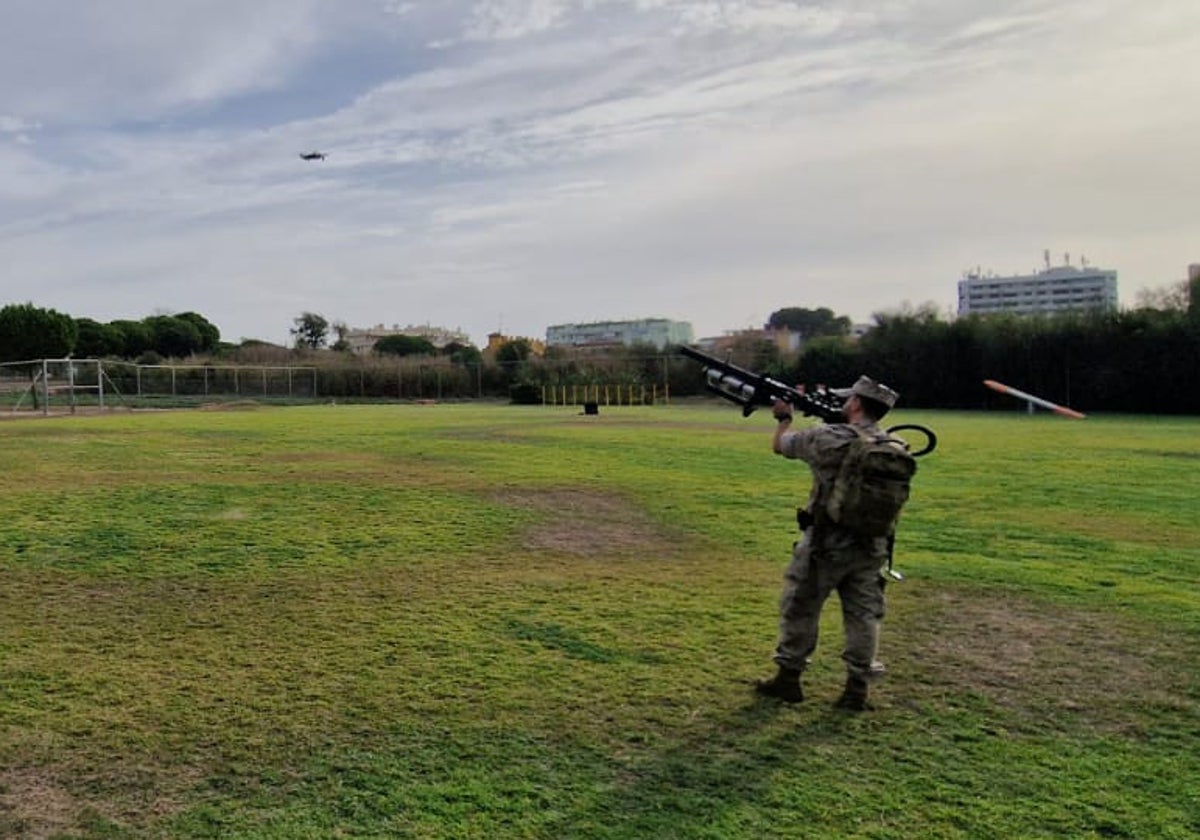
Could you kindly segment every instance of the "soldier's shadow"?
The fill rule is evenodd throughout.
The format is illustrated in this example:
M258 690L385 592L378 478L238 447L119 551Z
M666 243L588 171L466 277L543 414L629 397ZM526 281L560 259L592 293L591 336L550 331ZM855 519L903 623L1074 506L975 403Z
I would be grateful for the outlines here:
M639 837L643 836L688 838L719 835L718 827L751 808L779 808L778 790L774 786L780 771L819 751L817 747L844 738L849 715L822 701L793 705L755 695L748 684L746 701L736 708L705 719L670 741L639 750L621 758L612 783L592 801L586 811L566 817L557 828L565 836Z

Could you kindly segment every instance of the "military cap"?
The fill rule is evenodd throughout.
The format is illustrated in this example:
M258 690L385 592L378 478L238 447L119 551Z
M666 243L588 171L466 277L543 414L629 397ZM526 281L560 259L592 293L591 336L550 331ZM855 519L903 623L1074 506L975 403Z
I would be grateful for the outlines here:
M844 399L852 395L856 395L874 400L883 404L890 408L894 407L899 397L897 392L883 384L863 375L849 388L832 390L834 394Z

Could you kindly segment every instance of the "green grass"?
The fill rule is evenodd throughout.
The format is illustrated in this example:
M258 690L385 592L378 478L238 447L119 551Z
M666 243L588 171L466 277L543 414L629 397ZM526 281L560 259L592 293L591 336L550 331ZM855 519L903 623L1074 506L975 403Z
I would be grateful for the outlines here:
M910 579L891 587L881 655L891 670L870 713L853 717L830 708L842 680L838 604L830 602L804 705L792 708L756 699L748 685L770 671L778 590L809 479L803 466L769 454L770 420L721 407L604 408L596 418L572 410L468 405L328 406L19 419L0 423L0 836L144 838L511 837L525 838L994 837L1191 837L1200 831L1200 668L1200 521L1196 501L1200 420L1095 416L1079 423L1047 415L903 412L896 420L932 424L942 443L920 466L895 561Z

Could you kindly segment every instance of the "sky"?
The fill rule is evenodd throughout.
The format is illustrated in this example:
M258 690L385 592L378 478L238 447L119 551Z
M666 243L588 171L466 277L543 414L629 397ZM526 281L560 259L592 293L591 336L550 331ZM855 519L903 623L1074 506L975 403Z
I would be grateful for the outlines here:
M351 327L429 325L465 331L481 347L492 332L543 339L548 325L656 317L690 322L697 338L760 326L779 308L824 307L863 323L877 313L931 305L950 317L964 270L1029 273L1049 260L1116 269L1123 306L1143 291L1178 283L1200 256L1200 3L1190 0L435 0L0 0L0 305L26 302L103 322L193 310L217 325L223 340L288 342L297 317L308 311Z

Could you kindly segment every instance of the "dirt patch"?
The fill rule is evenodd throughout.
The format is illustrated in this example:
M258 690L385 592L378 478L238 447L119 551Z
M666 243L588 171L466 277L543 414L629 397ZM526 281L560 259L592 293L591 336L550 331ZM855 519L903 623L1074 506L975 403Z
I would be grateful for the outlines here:
M242 399L225 402L213 402L200 404L197 408L201 411L233 411L256 410L262 408L262 404L255 400L247 399Z
M1197 704L1189 700L1178 677L1185 665L1180 654L1158 643L1146 630L1117 624L1112 615L1047 605L1012 597L979 592L940 591L899 621L895 633L902 636L911 667L922 689L965 696L981 695L1019 719L1035 724L1071 721L1103 731L1137 734L1148 710L1180 710Z
M535 489L522 488L496 491L489 495L489 501L537 512L539 521L525 529L521 536L522 547L531 551L544 551L584 558L644 555L661 558L681 551L683 537L650 517L632 501L611 493L575 488Z
M39 409L20 409L0 410L0 420L9 419L53 419L77 417L103 417L118 414L131 414L135 411L132 407L125 405L107 405L103 407L92 405L77 406L73 409L69 407L54 405L47 410Z
M182 798L168 793L158 784L166 779L157 772L148 774L143 767L126 780L127 789L117 798L90 799L73 793L64 780L71 771L61 768L24 767L0 770L0 836L17 840L36 840L64 836L75 836L72 832L97 817L122 825L148 825L176 814L182 807ZM199 773L187 771L168 782L172 788L180 790L199 782Z
M0 774L0 834L6 837L38 839L58 835L75 825L77 816L82 809L83 805L49 773L36 769L8 770Z

